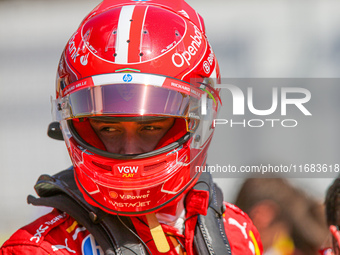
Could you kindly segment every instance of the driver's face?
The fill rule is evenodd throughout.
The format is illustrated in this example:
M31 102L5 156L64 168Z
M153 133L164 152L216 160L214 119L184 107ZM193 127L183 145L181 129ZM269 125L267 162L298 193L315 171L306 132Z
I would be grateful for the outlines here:
M90 119L90 123L92 127L105 146L108 152L120 154L137 154L149 152L154 150L160 140L174 124L174 118L166 118L158 120L127 122L110 122L93 119Z

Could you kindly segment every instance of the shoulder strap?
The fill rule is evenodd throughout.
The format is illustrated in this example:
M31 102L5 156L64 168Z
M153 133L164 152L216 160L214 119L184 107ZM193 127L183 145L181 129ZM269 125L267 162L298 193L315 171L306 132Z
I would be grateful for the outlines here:
M206 215L198 215L197 223L194 238L194 245L198 254L220 255L224 254L231 255L231 251L228 239L225 230L223 222L223 213L225 210L223 203L223 194L221 190L212 180L210 173L202 173L200 179L194 187L194 189L199 190L207 190L210 194L210 198L209 207Z
M133 225L128 217L121 217L114 215L108 214L99 209L88 204L83 198L75 183L72 167L53 176L45 175L40 176L35 186L35 189L40 198L28 195L28 203L35 205L50 206L65 212L75 219L82 225L94 236L106 255L116 255L149 254L147 249L139 238L132 233Z
M35 189L40 198L37 198L31 195L28 196L28 203L39 206L49 206L65 212L75 219L82 225L94 236L106 255L125 255L140 254L145 255L150 253L145 245L133 232L133 225L128 217L121 217L106 213L98 208L89 205L83 198L75 183L73 169L69 168L53 176L45 175L40 176L35 186ZM195 190L207 190L210 194L210 201L207 215L199 215L194 238L194 245L198 254L220 255L225 254L231 255L230 246L225 231L223 223L223 196L222 192L213 182L210 173L203 173L194 188Z

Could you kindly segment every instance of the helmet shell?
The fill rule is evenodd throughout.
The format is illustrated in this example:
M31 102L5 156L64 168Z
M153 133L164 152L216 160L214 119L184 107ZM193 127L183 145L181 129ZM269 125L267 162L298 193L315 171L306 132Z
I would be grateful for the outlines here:
M57 73L56 88L56 100L65 100L79 89L89 89L83 82L94 77L107 74L115 74L124 72L157 75L189 83L194 79L199 83L191 84L197 91L205 78L219 78L219 68L213 51L205 35L203 19L191 7L181 0L175 1L152 0L148 1L126 1L105 0L85 18L67 43L60 60ZM71 126L72 120L68 119L60 120L64 138L74 167L76 182L86 201L110 213L125 215L140 215L156 211L178 202L188 190L194 185L200 174L196 167L205 165L209 145L213 134L212 119L216 117L220 103L216 99L209 108L207 121L201 120L198 130L204 134L200 136L194 135L189 139L168 151L149 156L121 158L111 157L92 149L87 143L82 141ZM177 92L184 93L179 86ZM202 94L196 93L196 98Z
M212 77L219 73L216 58L207 40L198 14L191 9L177 12L159 5L153 5L154 1L146 2L132 2L127 5L117 5L100 7L86 18L69 40L61 57L57 74L57 97L67 85L83 78L105 73L126 72L136 72L158 74L168 76L189 82L191 78ZM198 25L191 20L187 13L192 13Z

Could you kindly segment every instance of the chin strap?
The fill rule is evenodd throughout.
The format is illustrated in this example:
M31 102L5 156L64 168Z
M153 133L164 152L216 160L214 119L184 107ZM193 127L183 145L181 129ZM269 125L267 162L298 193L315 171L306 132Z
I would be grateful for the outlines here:
M35 189L40 198L29 195L27 199L29 204L53 207L68 214L87 229L94 237L106 255L152 255L150 250L137 234L130 218L109 214L97 208L90 205L85 201L77 187L74 178L73 168L69 168L53 176L45 175L40 176L35 186ZM223 215L224 211L222 191L214 184L209 173L203 173L194 188L189 191L185 199L186 216L185 229L185 247L188 254L192 254L205 255L231 255L231 249L225 231L223 221ZM146 215L152 237L159 252L166 253L170 250L170 247L163 230L154 213Z

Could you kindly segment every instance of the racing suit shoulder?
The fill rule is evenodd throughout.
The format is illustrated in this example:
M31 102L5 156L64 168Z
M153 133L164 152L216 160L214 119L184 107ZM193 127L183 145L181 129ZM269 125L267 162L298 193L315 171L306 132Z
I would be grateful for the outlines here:
M29 255L64 254L70 255L73 254L87 254L83 249L97 250L96 253L90 252L89 254L104 254L91 234L83 227L78 224L75 220L65 213L61 213L55 209L52 212L38 219L32 223L20 229L11 236L3 245L0 249L0 255L25 254ZM258 255L262 254L262 246L258 232L247 215L237 207L228 203L224 203L226 207L223 219L226 232L232 253L232 255ZM166 254L172 254L171 252Z
M230 203L224 202L226 208L223 219L224 221L224 225L231 249L233 255L259 255L263 253L263 249L262 244L259 233L246 213L236 206Z
M4 243L0 249L0 255L19 254L35 255L56 254L81 254L81 241L89 234L86 229L78 225L78 223L68 215L55 209L53 211L39 218L30 224L25 226L18 230ZM59 252L63 249L63 253Z

